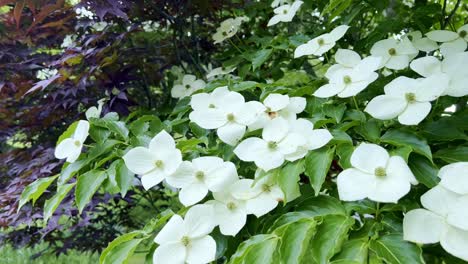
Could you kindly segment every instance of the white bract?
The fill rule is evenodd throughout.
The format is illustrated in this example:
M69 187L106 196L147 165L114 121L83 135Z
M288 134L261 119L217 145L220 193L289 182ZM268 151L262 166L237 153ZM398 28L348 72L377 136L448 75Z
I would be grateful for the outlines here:
M163 130L154 137L150 142L148 148L144 147L136 147L127 152L123 157L123 159L128 169L134 173L141 175L142 186L147 190L160 183L168 176L175 172L176 170L182 162L182 156L180 151L176 148L174 140L167 132Z
M232 189L232 193L233 197L237 199L246 201L246 209L248 214L253 214L259 217L264 215L274 209L278 204L280 202L284 200L284 195L277 183L268 175L255 181L251 179L244 179L240 180L233 184Z
M235 236L244 226L246 223L248 213L245 200L236 199L232 194L232 188L236 183L222 191L213 193L214 200L208 201L206 204L212 205L215 214L214 216L222 234L231 236Z
M341 200L346 201L354 201L368 198L376 202L393 203L397 203L399 199L408 193L411 188L411 184L417 184L418 182L402 157L398 156L394 156L390 157L387 151L382 147L376 144L362 143L353 151L350 161L353 167L345 170L340 173L337 178L338 193Z
M240 27L243 21L248 21L248 17L237 17L235 18L230 18L223 21L217 29L216 33L213 36L213 40L215 40L214 44L220 43L229 38L230 38L236 34Z
M406 125L418 125L429 113L432 106L430 102L438 98L447 88L449 80L445 74L437 74L426 78L416 79L412 79L407 77L401 76L392 81L384 87L385 95L381 95L374 98L366 106L365 111L375 118L383 120L388 120L397 117L400 123Z
M448 88L441 94L457 97L468 95L468 74L468 57L468 52L455 54L446 56L443 61L441 61L435 57L431 56L422 57L413 61L410 65L411 69L423 76L426 77L443 74L447 75L449 79Z
M234 153L243 161L253 161L257 166L265 171L269 171L282 165L289 154L293 154L297 151L299 146L303 146L307 143L305 138L300 134L290 132L290 127L287 120L280 118L275 118L265 126L262 132L262 138L252 137L244 140L234 149Z
M465 51L467 47L468 37L468 24L460 27L456 32L445 30L436 30L426 33L427 37L432 40L438 42L443 42L440 47L440 52L445 56L458 53Z
M381 59L378 57L367 57L361 60L360 55L351 50L339 49L335 55L335 58L338 64L331 66L327 71L325 75L329 80L329 83L322 86L316 91L314 92L314 96L322 98L330 97L336 95L343 98L354 96L366 88L369 84L373 82L378 78L378 74L375 72L379 67Z
M468 262L468 223L466 220L468 217L468 162L458 162L447 165L441 168L438 175L441 179L441 183L421 196L421 202L424 208L412 210L405 215L403 223L404 239L412 242L426 244L439 242L444 249L451 254Z
M291 0L273 0L271 4L271 7L274 8L281 5L287 4L291 2Z
M296 58L307 55L311 55L320 56L335 46L336 42L343 37L347 30L348 30L349 26L345 25L340 25L334 29L329 33L324 34L317 37L311 40L306 43L301 45L296 48L294 54L294 58Z
M63 140L57 145L54 153L56 158L61 159L66 159L67 162L72 163L76 161L81 153L84 141L85 141L89 133L89 122L81 119L78 123L72 136Z
M219 67L211 70L206 76L207 79L211 79L213 78L220 77L220 76L228 74L232 72L236 69L235 67L231 68Z
M184 75L183 79L182 80L182 84L177 84L172 88L171 93L172 97L177 98L182 98L188 96L189 96L196 91L203 89L206 85L206 84L203 80L199 79L197 81L196 76L192 75Z
M270 19L267 25L268 26L272 26L280 22L289 22L293 19L303 2L299 0L298 0L291 4L286 4L278 7L274 9L274 11L275 15Z
M246 102L244 98L240 93L229 91L224 87L220 87L213 91L211 95L207 94L199 94L192 97L191 105L194 110L189 116L190 120L205 129L217 129L217 134L221 141L231 145L235 145L244 136L247 126L255 122L260 114L265 111L265 107L259 102L254 101Z
M213 210L211 206L205 205L196 205L188 210L184 219L178 215L173 216L155 238L154 241L159 244L153 256L153 263L156 264L200 264L209 263L215 260L216 250L216 242L209 234L215 226Z
M98 105L97 107L95 106L90 107L85 113L85 115L88 120L91 118L100 118L101 112L102 112L102 108L106 100L107 99L102 99L98 100Z
M179 199L184 206L189 206L199 202L208 194L208 191L219 192L238 179L236 168L234 164L230 162L224 162L221 158L217 157L207 156L193 159L192 162L184 161L175 172L166 178L168 184L177 188L181 188L179 195Z
M426 37L422 37L422 33L419 31L412 31L414 32L410 32L403 37L406 37L412 43L415 48L419 50L427 53L438 49L439 48L438 43Z
M284 95L273 93L267 96L263 102L263 104L266 108L261 112L256 121L249 126L249 130L254 130L262 128L269 122L274 119L280 117L285 119L291 122L292 121L296 120L297 114L303 112L306 106L306 99L302 97L289 97L288 95Z
M401 41L391 38L382 40L375 43L372 47L370 51L371 55L377 57L382 57L380 67L385 67L389 69L398 70L404 69L408 66L410 61L419 54L417 49L416 49L408 38L403 38Z

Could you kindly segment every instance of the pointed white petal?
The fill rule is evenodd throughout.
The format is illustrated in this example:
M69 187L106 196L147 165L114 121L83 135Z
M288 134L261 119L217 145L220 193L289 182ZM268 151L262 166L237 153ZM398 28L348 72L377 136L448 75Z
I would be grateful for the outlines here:
M171 150L175 148L175 142L171 135L169 134L164 130L163 130L157 134L150 142L149 146L149 150L154 152L162 150Z
M418 182L414 175L403 158L399 156L391 156L389 160L387 165L386 172L389 177L396 178L400 177L401 178L405 179L412 184L416 185Z
M192 96L190 104L193 110L201 110L209 108L209 106L211 103L211 98L210 94L206 93L199 93Z
M277 150L271 150L267 149L262 155L257 157L254 161L257 166L265 171L269 171L269 170L280 167L284 162L284 154L281 153Z
M468 177L465 172L468 172L468 162L457 162L445 166L440 169L438 176L441 180L440 184L447 189L453 192L463 195L468 195Z
M467 76L459 77L452 78L450 83L449 86L444 93L444 94L455 97L460 97L468 95L468 84L467 86L468 80L468 74Z
M168 263L175 264L183 264L185 263L186 255L186 248L182 243L178 242L179 243L173 243L160 245L156 250L154 253L153 258L153 264L164 264Z
M234 152L238 158L244 161L253 161L260 155L264 154L264 153L267 149L267 143L263 140L259 138L247 138L238 145L234 150Z
M287 121L285 119L281 118L275 118L266 124L262 132L262 137L265 141L270 142L270 141L277 142L278 142L284 138L287 134L289 130L289 125Z
M427 210L423 209L416 209L412 210L405 214L403 222L403 228L404 240L410 241L416 243L435 243L439 242L442 234L445 230L445 224L443 218Z
M352 201L361 200L367 197L370 191L375 187L375 183L374 176L370 174L364 173L354 168L350 168L343 171L338 175L337 180L337 184L339 196L340 200L347 201Z
M136 147L127 152L123 157L124 162L128 169L134 173L139 174L143 174L148 172L154 169L156 160L154 155L146 148L142 147Z
M361 59L360 55L356 52L352 50L346 49L338 49L336 53L335 54L335 58L336 62L346 67L353 67L357 65L361 60Z
M405 98L405 94L409 92L414 92L419 86L419 81L415 79L410 78L403 76L401 76L394 79L384 87L385 94L388 95L395 97L400 97Z
M448 213L451 205L455 204L460 195L457 194L446 189L440 185L438 185L431 189L421 196L421 202L423 206L427 209L445 218Z
M468 261L468 231L463 230L450 226L448 226L447 232L442 235L441 240L441 246L449 253L463 260Z
M280 22L281 22L281 17L282 19L281 15L276 15L274 16L269 20L267 25L268 27L271 26L275 25Z
M175 84L171 90L171 96L174 98L182 98L187 96L190 95L187 88L184 86L180 84L176 85Z
M189 185L194 181L195 177L195 171L190 161L183 161L177 170L166 178L167 183L173 187L178 188L183 188Z
M440 60L433 56L425 56L427 57L423 57L413 60L410 65L410 68L422 76L427 77L431 75L441 73L442 71L442 64Z
M313 95L320 98L326 98L331 97L337 94L342 91L346 87L340 83L330 83L322 86L317 90L315 91Z
M333 41L336 41L342 38L346 32L349 28L349 26L345 25L341 25L335 28L329 33L330 37Z
M302 57L302 56L314 54L319 49L319 45L315 42L308 42L306 43L301 45L296 48L294 54L294 58Z
M215 260L216 252L216 243L214 239L210 236L205 236L203 237L194 239L190 241L190 247L187 251L187 255L186 262L189 264L200 264L209 263Z
M89 134L89 122L85 120L80 120L77 125L73 135L73 139L78 140L83 143L86 139Z
M234 236L243 228L246 223L247 215L246 209L244 208L245 206L231 210L227 208L225 204L221 203L216 203L214 207L215 212L222 235Z
M235 122L241 124L246 125L250 125L257 120L260 115L265 112L266 108L262 103L255 101L251 101L244 104L241 109L235 112Z
M183 231L184 231L183 226L184 222L181 216L177 215L172 216L171 218L157 235L153 241L159 244L165 244L175 242L179 242L181 238L182 238L184 234Z
M162 171L158 169L156 169L146 174L144 174L141 176L141 180L142 184L146 191L157 185L163 181L167 175Z
M426 37L427 38L423 38L415 40L413 42L414 47L421 51L426 52L430 52L438 49L439 47L437 43L438 42L433 41Z
M253 186L254 182L252 179L241 179L241 180L234 182L230 188L233 197L240 200L248 200L252 199L260 194L262 190L257 185Z
M235 165L231 162L225 162L220 166L216 168L216 169L205 175L205 183L209 190L213 192L219 192L224 190L230 186L233 183L238 180L238 176L237 171Z
M164 161L163 162L163 169L166 174L169 175L175 172L182 162L182 155L179 149L174 148L174 149L162 152L157 152L155 153L158 160Z
M328 143L333 137L329 131L325 129L315 129L309 133L308 136L307 140L308 140L307 146L309 150L312 150L320 148Z
M395 56L391 56L389 60L386 62L385 67L387 67L389 69L400 70L406 68L408 65L410 60L408 56L406 55L393 55Z
M211 171L216 169L223 165L224 161L220 158L215 156L204 156L202 157L196 158L192 160L192 163L196 171L201 171L205 172L205 174L212 172Z
M422 102L426 102L435 100L444 93L443 92L448 88L450 79L448 75L443 73L435 74L421 80L419 89L415 91L416 100Z
M264 101L264 105L271 111L277 111L287 107L287 106L289 103L289 97L290 96L273 93L267 96Z
M298 147L303 146L307 146L307 140L302 134L296 133L288 133L286 137L279 142L277 147L279 152L283 154L284 155L290 154L296 151Z
M371 47L370 54L371 52L372 56L381 57L387 56L389 55L388 51L390 50L388 49L394 48L395 49L397 45L397 41L394 39L385 39L383 40L378 41Z
M430 39L437 42L446 42L454 40L457 38L458 38L458 34L454 32L446 30L436 30L429 32L425 35Z
M368 113L375 118L383 120L388 120L397 117L406 107L407 103L405 99L400 97L394 97L386 95L381 95L372 99L367 105L364 111Z
M71 138L68 138L63 140L56 146L54 154L57 159L63 159L68 157L71 153L76 152L76 149L80 146L76 146L75 144L75 140Z
M289 100L289 104L287 105L286 110L290 111L296 114L303 112L306 106L306 99L303 97L290 97Z
M179 193L179 199L181 203L185 206L190 206L199 202L206 196L208 192L208 188L203 183L199 182L192 182L191 184L182 188L180 192Z
M212 206L208 205L195 205L189 209L185 216L184 222L186 230L187 230L188 234L191 238L202 237L210 233L214 228L216 224L214 220L214 212Z
M397 175L389 173L383 177L376 177L376 183L375 188L370 191L368 198L374 201L385 203L397 203L399 199L406 195L410 191L411 187L410 183L406 177L402 177L402 175Z
M194 122L201 127L207 129L216 129L224 125L227 121L227 116L225 112L218 109L213 109L209 108L207 109L194 111L190 113L189 117L192 122Z
M447 216L447 223L448 223L453 226L463 230L468 231L468 195L467 195L460 197L452 206L451 204L450 210Z
M278 201L274 199L270 196L264 193L263 193L258 196L252 199L248 200L246 205L247 211L249 214L253 214L257 216L258 217L260 217L264 215L274 209L278 205Z
M382 62L382 58L380 57L370 56L363 59L358 63L354 69L355 71L360 72L373 72L377 70L380 66Z
M354 151L351 156L350 163L351 161L352 166L362 171L373 175L376 168L380 167L382 168L386 168L389 159L389 155L387 151L382 147L378 145L374 144L365 143L361 143Z
M460 53L465 51L467 47L467 43L464 39L460 38L456 38L458 39L452 41L443 43L440 47L440 53L441 51L442 55L447 56L454 54Z
M246 130L246 126L233 122L228 122L228 123L221 127L217 129L217 134L221 141L232 146L234 146L241 140L244 135Z
M72 150L66 160L67 162L72 163L76 161L79 157L81 153L81 148L82 150L81 145L80 147L76 147L73 149Z
M233 113L241 109L245 103L245 99L244 98L240 93L236 92L229 92L229 93L222 97L221 101L220 102L220 106L225 113Z
M346 85L344 90L339 93L338 92L338 97L342 98L346 98L357 95L359 93L365 89L369 84L377 79L378 75L377 73L372 72L369 80L357 82L354 82L348 85Z
M429 113L431 109L431 104L428 102L415 102L407 105L407 107L398 117L398 119L401 124L408 125L416 125L420 123Z

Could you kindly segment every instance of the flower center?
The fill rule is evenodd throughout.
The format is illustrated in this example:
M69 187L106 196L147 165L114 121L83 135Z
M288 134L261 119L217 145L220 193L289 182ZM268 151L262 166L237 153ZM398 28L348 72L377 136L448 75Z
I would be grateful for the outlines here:
M467 35L467 31L463 30L459 32L459 35L461 38L465 38Z
M350 84L352 81L351 77L347 75L343 77L343 82L346 84Z
M395 55L396 55L396 50L394 48L390 48L388 51L388 54L392 56Z
M263 184L262 187L262 191L265 192L271 192L271 187L267 184Z
M408 35L407 38L411 41L413 41L413 36L412 35Z
M185 85L185 88L188 89L190 88L190 85L186 84L188 85Z
M406 100L408 103L412 103L416 101L416 97L414 93L406 93L405 96Z
M221 68L222 71L225 71L226 69L223 65Z
M226 205L229 210L235 210L237 207L237 205L233 202L228 202Z
M374 174L379 177L383 177L386 176L386 172L385 168L381 167L377 167L375 170Z
M162 168L163 166L163 161L159 160L156 160L155 163L154 163L157 168Z
M288 12L289 11L285 9L284 11L283 9L283 14L287 14Z
M278 113L276 112L268 112L268 117L269 115L270 119L273 119L277 117L278 115Z
M223 31L222 34L223 36L227 36L228 35L226 31Z
M183 236L181 239L181 243L185 246L187 247L190 243L190 238L187 236Z
M74 145L78 147L81 146L81 142L79 140L75 140L74 143Z
M209 106L207 107L211 108L215 108L215 105L213 104L209 104Z
M205 176L204 172L202 171L197 171L195 175L195 177L199 180L203 180Z
M277 143L272 141L268 142L268 148L272 150L276 149L277 147Z
M231 122L235 120L235 116L231 113L227 115L227 120Z
M317 41L320 46L324 45L325 43L324 39L323 38L319 38Z

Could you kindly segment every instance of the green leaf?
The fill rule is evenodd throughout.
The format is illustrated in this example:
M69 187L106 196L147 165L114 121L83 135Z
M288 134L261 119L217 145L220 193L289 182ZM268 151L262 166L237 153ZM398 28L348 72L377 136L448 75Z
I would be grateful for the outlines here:
M348 236L348 232L354 223L354 219L351 217L340 215L330 215L323 218L323 221L321 225L319 225L316 235L314 237L310 247L311 251L310 253L317 263L329 263L329 261L336 253L340 251L342 245Z
M132 134L136 136L141 135L148 131L150 128L153 133L157 133L161 131L164 127L163 123L161 121L157 116L153 115L143 115L129 125L129 129Z
M58 181L58 185L61 185L65 183L77 173L78 171L89 163L89 160L85 159L83 160L79 160L69 164L64 167L61 172Z
M413 150L410 146L401 146L403 147L398 147L390 151L390 155L392 156L396 155L402 157L407 163L408 161L409 156Z
M81 213L85 206L90 201L92 197L99 188L106 178L105 171L92 170L78 177L77 184L75 191L75 201L80 213Z
M311 80L309 76L310 75L303 71L288 71L290 72L286 72L282 78L274 82L275 87L276 86L295 86L309 83ZM293 88L297 89L297 86Z
M304 263L305 259L303 259L312 237L315 233L316 229L316 221L310 218L303 220L286 225L276 229L274 233L280 237L281 237L281 240L276 251L280 258L275 258L275 262L291 264L298 263L296 264Z
M354 151L354 146L351 144L338 144L336 148L336 154L339 156L338 163L343 169L351 168L352 166L350 162L350 158L352 154Z
M267 234L265 235L259 235L253 236L247 240L241 243L235 253L231 257L229 264L241 264L245 263L254 264L259 263L257 264L272 263L273 254L279 240L278 236L271 234Z
M19 211L23 205L30 201L31 199L33 206L36 201L44 192L50 185L59 175L43 178L41 178L33 182L26 187L21 194L19 203L17 211Z
M360 134L368 141L373 142L378 142L380 138L380 134L381 132L377 122L375 119L370 119L370 120L363 124L355 130Z
M337 104L327 104L323 106L323 113L327 116L333 118L337 124L340 123L347 108L345 104L335 105Z
M93 124L97 126L106 128L108 129L119 137L124 140L128 140L129 131L123 121L118 121L107 119L101 118L103 119L93 119L95 118L91 119Z
M330 142L332 144L351 144L352 146L352 139L346 132L339 130L335 129L330 131L333 137Z
M66 131L61 134L56 143L56 145L57 145L64 140L64 139L69 138L73 135L75 131L79 121L75 121L68 127Z
M362 238L354 239L349 240L344 243L340 252L337 256L334 257L332 262L333 264L344 263L342 264L349 263L367 263L369 243L367 236L366 238Z
M104 264L123 264L128 263L129 258L133 255L133 253L137 247L144 239L131 239L133 240L126 241L121 243L117 245L109 252L101 263Z
M409 146L417 153L422 155L426 157L432 161L432 154L429 146L426 140L422 138L411 132L399 130L388 130L381 138L381 141L392 145L399 146Z
M258 83L253 81L245 81L243 82L237 83L233 85L230 88L231 91L234 91L238 92L248 90L252 90L256 88Z
M44 211L43 215L44 219L45 224L48 220L53 214L61 202L70 191L75 185L75 183L70 183L72 184L66 184L59 186L58 186L56 194L51 198L45 201L44 206Z
M135 175L135 174L128 169L125 164L123 160L119 160L117 165L116 166L116 177L117 185L120 189L121 194L124 198L127 192L133 184L132 185Z
M403 240L402 234L388 234L390 235L385 235L375 240L370 242L370 249L381 259L386 263L391 264L403 264L412 263L410 264L424 263L422 256L422 251L420 247L415 244L408 242Z
M339 200L331 196L321 195L319 196L311 196L303 200L296 205L296 211L301 211L308 214L309 216L313 216L340 215L347 215L346 211L344 207Z
M110 263L112 262L106 262L106 259L109 254L115 252L112 252L115 248L123 243L127 242L132 240L139 235L143 234L142 233L141 231L134 231L132 232L121 235L108 244L108 246L102 251L99 264Z
M108 129L94 126L92 128L91 126L89 133L91 138L96 142L102 142L106 140L109 136L110 135L110 131Z
M304 171L304 160L300 160L292 163L289 163L281 169L277 178L279 186L280 186L285 196L285 203L289 202L300 196L299 184L300 176Z
M271 55L273 50L271 49L265 49L257 51L253 56L252 61L253 70L260 67Z
M309 177L311 185L315 192L315 195L318 195L325 180L334 157L335 147L323 147L316 150L310 151L306 157L305 162L305 174Z
M431 188L435 187L439 183L439 179L437 175L438 173L438 168L429 161L423 157L419 155L410 155L409 161L408 163L411 170L415 176L418 181L426 186L426 187Z
M456 147L442 149L434 153L434 157L443 160L448 163L460 162L464 161L468 161L468 147L466 146L458 146Z

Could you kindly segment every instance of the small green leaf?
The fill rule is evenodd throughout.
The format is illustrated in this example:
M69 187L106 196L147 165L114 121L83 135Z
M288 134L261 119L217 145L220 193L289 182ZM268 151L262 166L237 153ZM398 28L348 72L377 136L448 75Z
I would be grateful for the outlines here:
M336 154L339 156L338 163L343 169L351 168L352 166L350 162L350 160L351 156L354 151L355 147L351 144L338 144L336 148Z
M393 129L388 131L381 137L381 141L395 146L408 146L412 147L415 152L422 155L426 157L432 162L432 155L431 150L425 139L421 138L415 134L411 132Z
M296 264L305 263L305 259L303 258L308 248L310 242L316 231L316 221L312 218L306 219L283 226L275 230L274 233L280 237L281 237L281 243L279 244L276 252L278 253L279 257L274 260L280 263Z
M252 62L253 70L254 70L260 67L271 55L273 50L271 49L264 49L258 51L253 55Z
M60 145L58 144L64 140L64 139L69 138L73 135L75 131L79 121L75 121L68 127L66 131L61 134L56 143L56 145Z
M309 177L311 185L315 192L315 195L318 195L325 180L334 157L335 147L322 147L322 148L315 150L309 152L305 159L305 174Z
M434 153L434 157L440 159L444 160L445 162L452 163L457 162L468 161L468 147L466 146L459 146L455 147L443 149L442 149Z
M333 258L332 264L344 263L342 264L349 263L367 263L369 243L367 236L366 238L351 239L345 242L339 254Z
M137 247L144 239L133 239L121 243L117 245L109 252L101 263L104 264L123 264L128 263L129 258L133 255L133 253Z
M119 245L126 242L130 241L139 235L143 234L142 233L141 231L132 231L134 232L127 233L122 235L118 237L108 244L108 245L102 252L100 258L100 264L108 263L109 262L105 262L106 257Z
M80 213L81 213L86 205L90 201L92 197L99 188L106 178L105 171L92 170L78 177L77 184L75 191L75 201Z
M278 243L279 239L276 235L270 234L265 235L259 235L253 236L240 244L237 250L231 257L229 264L241 264L245 263L254 264L258 264L271 263L273 260L273 256Z
M300 196L299 184L300 176L304 171L304 160L300 160L292 163L289 163L280 170L278 177L278 183L282 190L285 196L285 203L289 202Z
M56 210L60 203L75 185L75 183L70 183L72 184L66 184L59 186L58 186L56 194L51 198L45 201L43 217L44 217L44 222L47 223L47 222Z
M413 264L421 263L425 263L422 257L422 251L420 247L415 244L408 242L403 240L402 234L388 234L390 235L385 235L375 240L370 242L370 249L382 260L389 264L405 264L409 263Z
M417 180L429 188L433 188L438 184L439 180L438 175L437 177L438 172L438 168L430 162L430 161L419 155L410 155L409 161L408 163L411 170L415 176Z
M230 88L230 90L238 92L248 90L252 90L256 88L258 83L253 81L245 81L243 82L237 83L233 85Z
M102 118L103 119L96 119L95 118L91 119L91 121L94 125L105 128L109 129L110 131L118 136L122 139L124 140L128 140L129 131L123 121L118 121L106 119Z
M132 185L133 181L135 177L135 174L130 171L126 166L123 160L119 160L117 165L116 166L116 177L117 185L120 189L120 192L123 198L126 194Z
M33 205L36 201L59 175L43 178L41 178L33 182L26 187L21 194L19 203L17 211L19 211L23 205L32 200Z
M335 105L337 104L327 104L323 106L323 113L327 116L333 118L337 124L340 123L347 108L345 104Z
M331 215L346 215L347 213L344 207L339 200L331 196L322 195L318 196L311 196L303 200L296 205L296 211L301 211L308 214L311 217Z

